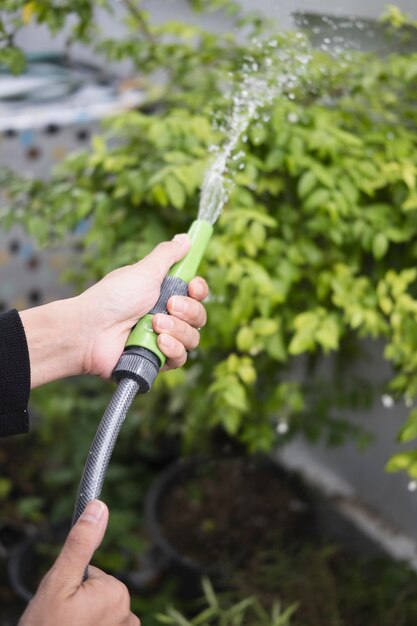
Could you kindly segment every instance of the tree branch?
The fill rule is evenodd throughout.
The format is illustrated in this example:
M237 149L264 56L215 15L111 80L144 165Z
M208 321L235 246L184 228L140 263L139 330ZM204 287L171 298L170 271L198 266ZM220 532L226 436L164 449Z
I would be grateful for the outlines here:
M137 21L144 36L149 42L156 43L155 39L151 32L145 19L140 9L136 5L134 0L122 0L123 4L129 12L135 19Z

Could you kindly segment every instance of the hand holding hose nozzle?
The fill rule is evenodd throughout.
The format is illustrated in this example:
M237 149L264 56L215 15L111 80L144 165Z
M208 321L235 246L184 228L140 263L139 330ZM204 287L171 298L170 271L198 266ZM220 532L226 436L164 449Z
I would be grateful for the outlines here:
M191 249L183 259L172 267L162 284L159 300L151 311L141 319L131 333L126 344L126 348L114 370L113 377L118 382L126 378L134 380L138 383L138 393L145 393L150 390L161 367L165 362L165 357L158 347L157 342L157 337L153 329L152 320L153 316L159 313L167 314L167 303L170 297L176 295L187 295L189 282L195 275L213 231L212 226L203 220L196 220L191 227L189 233L192 243Z
M186 295L188 291L188 283L195 275L214 229L209 223L202 220L195 220L188 233L191 240L191 247L186 256L172 267L162 284L159 300L149 313L139 321L129 336L125 349L114 370L113 377L118 381L118 386L103 416L89 453L80 484L72 522L75 523L90 500L99 498L107 469L115 443L126 415L136 395L150 390L165 360L165 356L158 347L156 334L153 328L153 316L159 313L167 313L167 303L170 297L176 295ZM86 568L84 580L89 576Z

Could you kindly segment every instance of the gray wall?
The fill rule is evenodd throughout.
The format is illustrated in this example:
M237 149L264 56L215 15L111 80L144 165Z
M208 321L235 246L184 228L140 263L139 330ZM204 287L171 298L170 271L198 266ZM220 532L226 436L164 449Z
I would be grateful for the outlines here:
M287 28L293 25L292 13L302 11L340 16L345 16L376 19L385 9L387 2L383 0L374 0L366 2L362 0L317 0L240 0L241 6L248 11L259 10L271 18L276 19L280 26ZM172 19L183 20L200 23L215 31L223 31L228 29L230 23L224 15L218 13L213 15L194 15L187 0L145 0L142 4L149 11L156 22ZM28 52L37 52L47 50L63 51L65 36L61 34L54 38L50 37L47 29L33 26L29 26L21 31L17 40ZM98 12L99 22L104 31L111 36L122 36L124 29L119 18L123 12L119 2L113 1L115 18L102 11ZM396 4L401 8L417 18L417 3L413 0L397 0ZM85 50L81 45L74 48L77 58L89 60L92 52ZM128 70L126 65L121 68L121 72L125 74Z
M359 449L354 443L350 442L338 447L329 448L322 444L312 445L301 437L280 450L289 465L308 473L309 467L323 469L325 473L329 470L340 484L345 485L348 492L357 497L383 518L406 533L417 541L417 491L409 491L408 487L410 480L404 473L388 474L384 469L387 462L393 454L415 447L413 443L405 445L396 443L396 437L410 410L416 406L416 401L410 406L406 406L404 399L400 399L389 408L383 405L383 394L375 396L372 408L342 413L353 422L360 425L373 435L373 442L364 449ZM383 360L383 343L368 343L362 359L345 372L345 377L353 376L370 380L382 390L393 376L393 372L388 362ZM332 359L327 359L322 365L319 374L321 380L328 380L331 386Z

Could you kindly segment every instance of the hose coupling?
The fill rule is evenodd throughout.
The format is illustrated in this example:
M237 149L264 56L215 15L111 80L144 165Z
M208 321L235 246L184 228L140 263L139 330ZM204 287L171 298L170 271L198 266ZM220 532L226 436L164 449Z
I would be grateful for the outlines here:
M145 347L127 347L121 356L113 372L113 378L118 382L125 377L136 381L139 386L138 393L141 394L147 393L151 388L160 370L161 362L157 355Z

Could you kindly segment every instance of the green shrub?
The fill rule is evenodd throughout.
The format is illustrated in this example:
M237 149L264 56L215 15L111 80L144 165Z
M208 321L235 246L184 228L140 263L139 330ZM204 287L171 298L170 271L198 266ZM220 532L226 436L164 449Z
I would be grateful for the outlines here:
M367 381L350 381L347 388L337 367L334 384L321 387L312 381L309 366L321 354L335 354L341 364L352 354L354 344L363 338L383 338L386 357L395 367L389 389L401 396L414 398L417 390L417 54L403 55L398 51L383 55L347 53L336 58L319 50L311 50L301 33L282 33L256 16L234 18L241 34L217 36L191 25L175 22L154 26L139 5L129 1L129 31L122 41L105 40L93 27L94 2L83 0L73 3L7 1L4 8L24 8L23 18L45 22L53 29L60 29L71 12L79 13L74 39L85 37L110 60L129 59L137 70L148 75L161 68L166 70L166 81L155 86L150 79L146 111L125 112L110 123L109 136L94 138L90 152L72 154L47 183L3 176L11 203L2 211L9 225L20 219L41 241L50 242L71 232L81 219L90 220L81 273L71 276L81 285L119 265L133 262L159 241L187 228L197 212L200 185L210 157L209 147L225 139L220 129L230 110L230 94L239 86L243 61L264 63L270 57L278 74L284 65L271 51L285 51L286 59L309 55L308 72L301 75L290 92L275 100L253 121L237 149L244 153L244 169L231 171L235 184L201 270L210 283L209 324L202 334L201 347L187 369L161 376L154 391L139 403L148 416L162 414L176 422L189 449L219 426L251 451L268 451L276 444L276 422L288 422L288 436L301 429L314 439L323 434L332 443L357 429L334 416L331 389L337 390L336 404L369 399ZM417 453L407 453L391 461L390 469L404 469L417 476ZM417 414L414 410L399 436L404 442L417 434ZM303 376L293 377L293 364L303 355L307 364ZM233 14L232 2L204 2L210 8L226 7ZM390 9L392 28L401 28L397 10ZM2 49L3 62L14 48L9 46ZM415 26L402 15L401 20L412 31ZM66 393L77 394L73 386Z

